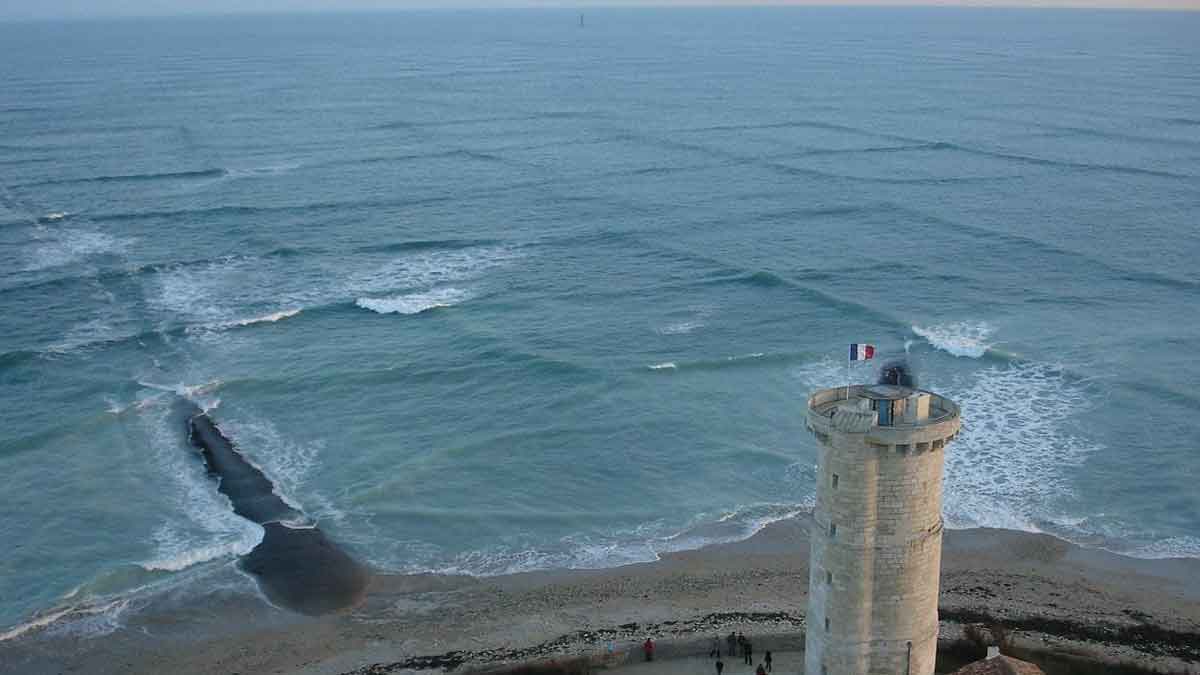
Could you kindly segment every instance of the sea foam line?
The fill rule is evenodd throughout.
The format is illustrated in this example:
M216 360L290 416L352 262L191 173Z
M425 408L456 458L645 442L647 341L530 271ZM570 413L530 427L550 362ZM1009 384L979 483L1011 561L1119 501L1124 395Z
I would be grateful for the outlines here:
M109 602L92 606L69 606L49 611L26 622L17 625L4 633L0 633L0 642L16 638L31 631L47 628L61 619L69 617L85 618L99 616L104 616L109 619L110 629L106 632L111 632L117 628L116 620L120 615L130 604L130 598L119 598Z

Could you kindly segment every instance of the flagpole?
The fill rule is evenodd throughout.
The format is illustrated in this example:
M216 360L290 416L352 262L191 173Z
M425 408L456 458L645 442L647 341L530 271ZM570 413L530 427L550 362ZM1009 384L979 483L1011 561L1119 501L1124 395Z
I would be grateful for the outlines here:
M848 348L847 355L847 366L846 370L847 376L846 384L845 397L848 404L849 394L848 392L850 384L850 376L851 354Z

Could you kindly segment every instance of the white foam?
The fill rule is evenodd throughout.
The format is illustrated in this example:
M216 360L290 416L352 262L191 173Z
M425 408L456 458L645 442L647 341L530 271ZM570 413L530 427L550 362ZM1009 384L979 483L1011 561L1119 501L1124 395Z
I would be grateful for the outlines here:
M107 320L103 318L96 318L73 325L64 335L61 340L46 347L46 351L55 354L66 354L90 346L113 341L119 337L114 326Z
M198 544L190 534L184 532L169 524L162 524L153 532L152 539L156 546L154 558L138 563L142 568L151 571L165 571L178 572L199 564L219 559L232 558L248 553L261 541L264 535L261 527L243 528L238 538L227 538L207 544Z
M207 477L201 463L189 455L170 405L146 409L139 417L149 437L154 461L168 486L166 493L173 504L164 515L165 520L155 531L153 538L155 549L153 555L140 565L146 569L177 571L214 559L244 555L260 543L264 535L263 527L234 514L228 498L218 492L216 483Z
M68 212L50 212L41 217L42 221L50 222L62 220L68 217L71 214Z
M29 253L25 271L36 271L73 264L94 255L122 253L132 241L115 237L99 231L74 229L57 231L48 239L42 239Z
M668 324L658 329L658 333L666 335L685 334L692 332L704 326L705 322L698 320L685 321Z
M261 471L273 483L273 492L294 509L302 513L307 511L298 496L307 493L306 484L325 445L319 441L299 443L287 438L271 423L259 417L247 417L235 415L221 420L221 430L235 445L246 460ZM296 521L296 526L309 527L312 523L307 520Z
M708 305L695 305L678 312L672 312L677 316L682 314L689 315L688 318L672 322L657 328L656 332L665 335L672 335L687 334L706 326L706 320L715 313L715 307Z
M1157 559L1174 558L1200 558L1200 537L1190 536L1176 536L1157 541L1137 548L1131 551L1122 552L1126 555L1139 558Z
M215 380L195 385L189 385L182 382L172 385L160 384L142 380L137 380L140 386L162 392L175 394L196 404L206 411L212 410L219 406L220 398L213 396L224 383L220 380ZM140 409L146 408L161 397L156 397L152 402L136 406Z
M798 516L811 509L811 500L806 503L761 503L739 506L729 510L697 515L687 526L673 528L662 520L647 521L631 528L589 535L570 535L559 539L556 546L516 549L501 545L459 554L448 563L429 566L406 564L399 569L409 573L428 572L477 576L490 576L550 569L598 569L659 560L663 554L696 549L710 545L745 540L773 522ZM424 556L437 554L419 542L411 542Z
M955 356L970 358L981 358L992 345L988 341L995 329L984 321L962 321L927 327L913 325L911 328L914 333L928 341L932 346Z
M129 605L129 599L117 599L109 602L93 605L72 605L51 610L0 634L0 642L19 637L31 631L50 627L63 619L75 619L82 622L81 627L89 637L96 637L113 632L120 626L119 621L120 616Z
M193 333L198 331L215 330L224 330L249 326L266 323L273 323L302 314L303 308L292 308L249 318L215 323L206 325L189 327L186 332Z
M275 322L295 316L306 307L323 304L336 298L328 281L309 272L289 267L290 261L247 257L229 257L207 263L161 269L147 279L146 298L156 309L195 325L188 331L192 336L214 339L224 330L267 322Z
M455 288L443 288L420 293L416 293L378 298L357 298L355 305L382 314L389 314L393 313L409 315L418 314L433 309L450 307L458 304L470 298L470 294L466 291Z
M983 368L936 389L958 403L963 410L963 429L946 456L944 511L949 527L995 527L1039 532L1038 522L1050 522L1050 518L1061 515L1063 500L1070 498L1072 471L1101 446L1090 440L1069 433L1069 420L1089 408L1089 398L1080 383L1069 382L1058 367L1046 364L1018 363Z
M520 256L508 247L485 247L412 253L394 258L381 265L357 274L346 280L345 285L349 293L382 293L401 290L412 291L429 289L440 285L477 279L488 271L508 264Z
M662 363L655 364L647 366L649 370L673 370L678 368L677 364L673 362L664 362Z
M825 357L819 360L797 366L790 371L791 375L802 381L808 390L824 389L847 385L847 362L829 357ZM874 378L862 378L863 369L872 367L869 361L858 361L851 364L851 376L856 382Z

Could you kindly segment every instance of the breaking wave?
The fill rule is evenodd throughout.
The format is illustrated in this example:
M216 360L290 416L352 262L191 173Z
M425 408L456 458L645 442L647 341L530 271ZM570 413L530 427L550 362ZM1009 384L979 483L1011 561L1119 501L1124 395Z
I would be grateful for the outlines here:
M992 346L989 340L996 329L984 321L963 321L924 327L913 325L911 329L917 335L925 339L931 346L955 356L969 358L979 358L985 355Z
M359 307L381 314L398 314L413 315L439 308L444 308L456 305L470 298L470 294L463 290L455 288L445 288L422 293L417 293L378 298L358 298L355 303Z
M245 319L241 319L225 322L220 322L203 326L188 328L189 332L193 332L196 330L224 330L238 328L267 323L275 323L290 318L294 317L302 313L303 308L292 308Z

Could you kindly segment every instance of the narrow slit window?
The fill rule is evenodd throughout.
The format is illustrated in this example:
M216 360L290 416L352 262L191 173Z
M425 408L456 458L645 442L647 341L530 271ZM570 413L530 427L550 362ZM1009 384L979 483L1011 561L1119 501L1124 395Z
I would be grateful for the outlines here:
M831 522L829 530L829 536L832 538L836 537L837 531L837 525Z
M839 485L839 478L838 474L833 474L832 477L832 488L836 489Z
M832 585L833 581L833 575L831 571L826 571L826 582L828 585Z
M825 632L829 632L831 628L831 624L830 620L827 616L825 619Z

